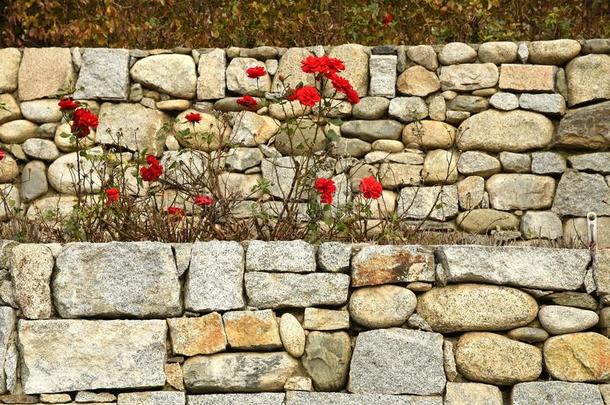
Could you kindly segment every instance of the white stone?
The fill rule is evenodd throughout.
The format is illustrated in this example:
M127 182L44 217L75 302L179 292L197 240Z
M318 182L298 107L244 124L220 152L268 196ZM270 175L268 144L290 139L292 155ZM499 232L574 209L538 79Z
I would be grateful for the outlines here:
M438 56L439 61L444 65L449 65L472 62L477 58L477 52L473 48L466 44L458 42L452 42L445 45L439 53Z
M240 58L233 58L226 69L226 75L227 89L230 91L245 95L246 94L259 96L263 96L265 92L271 91L271 81L267 72L263 77L256 78L249 78L246 73L246 70L253 67L265 67L265 63L252 58Z
M196 83L197 79L195 62L190 55L169 54L157 55L149 56L139 60L131 67L130 74L134 81L140 83L144 86L170 95L177 98L191 99L195 97L196 93Z
M225 97L225 86L226 78L225 74L226 64L226 57L224 49L215 49L209 52L201 54L198 63L197 100L206 100L219 99Z
M535 94L523 93L519 98L519 104L522 109L534 111L549 114L563 115L566 111L566 103L564 97L560 94Z
M458 202L457 189L455 185L447 186L417 187L406 187L402 188L399 194L397 205L397 214L408 218L419 219L431 219L443 221L450 219L456 216L458 212Z
M489 101L491 106L500 110L508 111L513 110L519 108L519 100L518 96L512 93L504 92L498 92L491 96Z
M543 328L548 332L553 335L581 332L598 324L599 317L594 311L571 307L558 305L546 305L541 307L538 316L540 322Z
M59 107L57 99L46 99L42 100L25 101L20 104L21 112L24 118L30 121L41 124L44 123L56 122L60 121L62 117L62 113Z
M381 96L393 98L395 96L396 76L397 55L372 55L369 60L370 80L369 96Z
M5 48L0 50L0 92L11 93L17 89L18 72L21 59L21 54L18 48Z
M47 161L52 161L59 157L59 152L55 144L51 141L45 139L35 138L31 138L23 142L22 147L25 154L32 158Z
M74 97L80 99L93 99L127 101L129 90L129 51L125 49L87 48L83 54L83 62L76 85L76 90Z
M527 211L521 219L521 232L526 239L534 239L541 238L554 240L562 237L563 235L562 223L560 218L554 213L550 211Z

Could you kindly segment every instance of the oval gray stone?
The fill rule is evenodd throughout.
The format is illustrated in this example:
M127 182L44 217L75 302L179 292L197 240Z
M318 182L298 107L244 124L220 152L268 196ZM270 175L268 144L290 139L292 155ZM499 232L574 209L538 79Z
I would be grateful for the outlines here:
M552 335L580 332L595 326L599 320L599 316L593 311L572 307L557 305L546 305L541 307L540 311L538 315L542 327Z

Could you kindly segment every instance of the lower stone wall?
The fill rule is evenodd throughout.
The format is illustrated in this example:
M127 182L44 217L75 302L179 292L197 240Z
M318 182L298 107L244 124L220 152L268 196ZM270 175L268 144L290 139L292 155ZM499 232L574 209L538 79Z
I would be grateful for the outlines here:
M111 243L25 244L3 241L0 250L0 403L48 403L81 402L148 405L261 404L610 404L610 250L595 251L525 247L352 245L333 242L315 246L302 241L241 243L217 241L173 245L154 242Z

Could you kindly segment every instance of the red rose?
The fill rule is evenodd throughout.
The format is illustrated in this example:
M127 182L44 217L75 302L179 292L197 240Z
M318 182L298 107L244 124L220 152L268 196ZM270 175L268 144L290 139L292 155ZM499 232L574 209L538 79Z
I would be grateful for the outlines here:
M348 101L353 105L358 104L360 100L360 98L358 94L353 88L349 88L345 94Z
M79 104L72 99L70 98L64 98L59 101L58 105L59 105L61 111L72 110L78 108Z
M215 201L214 200L213 198L206 195L199 195L195 197L194 202L197 206L204 207L213 205Z
M365 199L378 199L382 194L383 188L381 184L372 176L364 177L360 182L359 189Z
M109 205L119 200L120 194L118 188L109 188L104 191L106 195L107 199L106 200L106 205Z
M336 187L334 182L332 179L322 178L317 178L313 186L320 195L320 199L321 203L326 204L331 204L332 202L333 196L336 191Z
M191 123L200 122L202 118L200 114L195 112L189 112L185 117L186 120Z
M6 154L6 152L4 150L0 149L0 161L1 161L5 158Z
M250 78L258 79L258 78L266 75L266 71L265 67L260 66L256 66L254 67L248 68L246 71L247 76Z
M383 25L386 26L390 25L393 21L394 20L394 16L392 14L388 13L387 13L383 16L382 21Z
M322 74L326 76L336 73L345 69L345 65L340 59L334 58L330 58L326 56L317 57L317 56L310 55L304 59L301 63L301 67L303 72L308 73L317 73Z
M348 100L352 104L357 104L360 100L359 96L347 79L335 74L331 74L328 78L330 79L331 83L336 90L341 93L345 94Z
M313 86L303 86L295 89L287 98L289 101L298 100L302 105L307 106L313 107L316 103L320 101L321 97L317 89Z
M239 105L241 105L247 109L253 111L257 109L257 101L252 97L248 95L246 95L242 97L237 99L236 102Z
M186 214L185 213L183 209L178 207L170 206L169 208L168 206L167 212L169 215L178 217L182 217Z
M153 181L158 179L163 173L163 167L159 162L157 158L151 155L146 156L146 160L149 166L147 167L144 166L140 168L140 172L141 178L145 181Z
M73 134L79 138L83 138L89 135L91 129L97 128L99 124L98 117L89 110L84 108L79 108L74 111L72 118L71 130Z

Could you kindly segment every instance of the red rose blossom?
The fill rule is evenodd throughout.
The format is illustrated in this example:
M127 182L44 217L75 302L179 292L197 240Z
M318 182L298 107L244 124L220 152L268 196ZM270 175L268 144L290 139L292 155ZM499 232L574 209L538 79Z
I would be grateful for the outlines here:
M333 196L336 191L336 187L334 182L332 179L322 178L317 178L313 186L320 195L320 199L321 203L326 204L332 204Z
M310 55L304 59L301 63L301 68L303 72L308 73L318 73L327 76L344 70L345 66L343 62L339 59L335 58L329 58L328 56L324 56L318 57L319 56Z
M289 101L298 100L302 105L307 106L313 107L316 103L320 101L321 97L317 89L313 86L303 86L295 89L287 98Z
M6 152L4 150L0 149L0 161L1 161L5 158L6 154Z
M204 207L213 205L215 201L212 197L205 195L199 195L195 197L194 202L197 206Z
M347 100L353 105L358 104L360 100L360 98L357 92L352 88L351 88L347 90L346 95Z
M253 111L257 109L257 102L252 96L246 95L242 97L237 99L236 102L237 104L242 106L249 110Z
M183 209L178 207L170 206L169 208L168 206L167 212L169 215L178 217L182 217L186 214L185 213Z
M141 178L145 181L153 181L158 179L163 173L163 167L155 156L149 155L145 158L148 164L148 168L144 166L140 168L140 172Z
M196 123L200 122L202 118L200 114L195 112L189 112L185 117L186 120L191 123Z
M70 98L64 98L59 101L58 105L59 105L61 111L72 110L76 110L74 109L78 108L79 104L72 99Z
M383 16L382 21L383 25L386 26L390 25L393 21L394 20L394 16L392 14L388 13L387 13Z
M332 74L328 76L331 83L336 90L341 93L345 94L348 101L352 104L357 104L360 100L359 96L352 86L348 80L336 74Z
M113 203L118 201L120 196L120 193L118 188L109 188L104 191L106 195L107 199L106 200L106 205L109 205Z
M249 78L252 78L257 79L262 76L266 75L266 71L265 67L259 66L254 66L256 67L251 67L247 69L246 68L246 73Z
M377 199L381 197L383 189L382 185L376 180L374 176L370 176L363 178L360 182L359 189L365 199Z
M74 112L72 116L72 121L71 130L74 135L79 138L83 138L90 134L91 129L97 128L99 124L98 117L89 110L85 108L77 108Z

